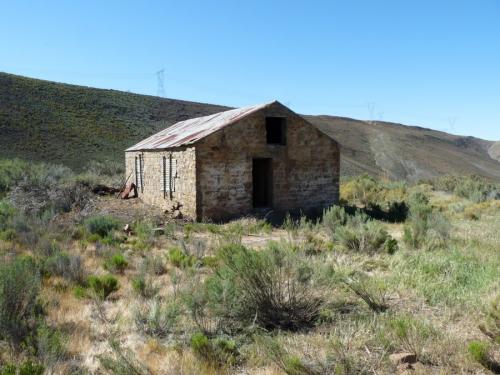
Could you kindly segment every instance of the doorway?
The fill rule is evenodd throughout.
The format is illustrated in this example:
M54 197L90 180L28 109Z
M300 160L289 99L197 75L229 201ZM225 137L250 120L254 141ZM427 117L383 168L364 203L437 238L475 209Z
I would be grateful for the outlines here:
M253 207L256 208L272 207L272 158L259 158L257 159L253 159L253 167L252 171L253 185Z

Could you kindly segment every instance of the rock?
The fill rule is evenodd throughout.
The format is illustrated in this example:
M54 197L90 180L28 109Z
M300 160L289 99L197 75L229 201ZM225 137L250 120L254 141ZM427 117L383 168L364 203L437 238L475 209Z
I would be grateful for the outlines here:
M405 352L401 352L403 353L396 353L392 354L389 356L389 360L395 365L399 367L399 365L410 364L412 364L416 362L416 355L413 353Z
M126 234L130 235L132 231L131 226L129 224L125 224L124 228L123 226L123 230Z

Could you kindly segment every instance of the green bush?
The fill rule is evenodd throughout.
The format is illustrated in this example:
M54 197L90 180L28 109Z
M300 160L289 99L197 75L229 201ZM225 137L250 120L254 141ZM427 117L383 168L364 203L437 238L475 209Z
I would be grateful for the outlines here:
M112 353L98 355L97 358L99 361L100 369L106 370L106 373L116 375L151 375L151 373L146 365L145 365L139 361L131 350L121 347L119 341L113 337L111 337L108 342Z
M194 256L186 254L184 251L177 247L176 247L169 249L168 255L169 261L175 266L181 268L185 268L193 266L196 262L196 258Z
M90 233L98 235L103 238L111 234L115 230L119 229L120 225L118 221L114 218L110 216L97 216L89 218L85 221L85 226Z
M211 364L219 367L228 366L233 366L237 361L239 353L238 352L235 341L222 337L218 337L211 339L202 333L197 332L190 339L191 348L197 357Z
M143 298L148 299L153 297L157 295L159 291L159 288L155 286L150 278L146 276L144 272L140 272L136 277L134 277L131 281L134 292Z
M348 216L343 208L339 206L334 205L329 208L324 210L322 218L322 223L329 233L334 236L336 230L340 227L345 225L348 220Z
M106 299L110 294L118 290L119 286L118 280L114 276L110 275L105 275L103 276L89 276L87 280L88 285L98 298L102 299Z
M18 365L12 364L7 364L1 367L0 368L0 375L43 375L45 371L45 367L42 364L36 363L30 360L27 360Z
M260 251L255 251L239 245L233 245L222 249L220 253L221 261L221 266L214 275L207 280L205 284L208 307L212 309L214 314L225 320L227 329L234 328L238 329L248 324L255 323L267 329L275 329L296 330L313 325L317 320L323 302L314 291L312 277L313 273L309 264L295 254L277 244L271 243L268 248Z
M382 252L393 253L397 250L397 242L388 233L380 223L370 220L366 215L357 213L354 217L349 219L346 225L337 227L334 236L335 241L341 245L344 249L357 252L372 253Z
M37 330L36 342L37 352L37 356L41 361L45 367L51 369L56 364L64 359L66 355L65 343L65 339L61 332L42 324Z
M483 177L477 176L453 176L447 175L432 181L432 184L438 189L453 193L458 196L471 200L473 202L477 203L492 199L500 199L500 185L489 181Z
M77 255L71 255L64 253L59 253L59 254L51 256L47 258L44 264L44 271L49 274L54 275L60 276L67 280L80 285L84 284L86 280L86 273L83 267L83 261L81 257Z
M104 268L110 272L123 273L124 271L128 266L128 262L122 254L118 253L114 254L106 260L104 264Z
M6 201L4 200L0 200L0 232L4 231L8 229L9 229L9 224L12 218L13 218L16 211L14 207Z
M392 346L392 350L405 351L415 354L418 360L422 360L422 357L425 347L429 341L437 336L436 330L428 323L417 319L410 315L401 315L399 316L389 317L388 325L384 333L389 341L389 346Z
M162 338L173 332L179 318L180 310L178 305L174 303L165 304L156 299L137 308L134 315L134 318L137 329L148 336Z
M485 322L479 325L480 330L496 344L500 344L500 295L498 295L490 304L486 309L485 314Z
M407 194L407 186L405 181L384 181L378 180L371 176L365 174L360 176L354 177L342 182L340 188L340 193L341 199L351 205L361 205L366 207L371 204L375 204L382 207L389 206L395 202L404 202Z
M163 274L167 272L166 268L165 263L163 258L159 256L147 256L146 259L145 257L141 266L142 271L145 272L158 276Z
M416 249L421 248L426 248L431 249L445 246L450 236L450 225L448 220L440 214L433 211L428 199L422 192L416 192L410 196L410 210L409 217L404 227L404 233L403 237L405 242L411 247Z
M344 283L375 312L385 312L388 308L388 296L386 283L379 279L362 274L359 274L345 279Z
M496 374L500 373L500 363L495 360L491 354L491 345L488 343L480 341L471 341L468 346L468 352L472 359L482 365L482 366Z
M6 339L18 345L32 330L36 324L36 318L40 313L40 307L38 299L41 283L38 269L32 260L28 258L18 258L12 262L0 265L0 338Z

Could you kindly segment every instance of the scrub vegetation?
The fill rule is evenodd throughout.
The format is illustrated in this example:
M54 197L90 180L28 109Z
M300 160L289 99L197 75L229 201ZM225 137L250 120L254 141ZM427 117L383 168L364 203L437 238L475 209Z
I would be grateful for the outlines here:
M0 168L0 374L180 374L391 374L406 371L423 374L498 373L500 356L500 204L497 183L470 177L449 177L418 183L382 181L364 175L342 182L341 205L327 208L319 218L286 217L281 224L246 218L222 224L173 221L146 208L149 215L139 215L139 201L94 196L92 187L102 182L118 181L119 169L96 168L77 174L65 167L43 164L28 164L18 160L2 160Z

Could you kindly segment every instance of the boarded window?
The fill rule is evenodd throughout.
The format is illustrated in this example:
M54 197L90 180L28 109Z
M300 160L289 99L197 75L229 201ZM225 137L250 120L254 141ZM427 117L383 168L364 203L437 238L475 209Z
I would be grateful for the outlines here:
M143 192L144 186L144 160L143 155L138 155L135 159L135 182L137 189Z
M175 192L175 180L177 176L177 163L176 159L173 159L171 155L162 157L161 173L162 177L162 189L161 189L164 193L164 197L166 197L166 192Z

